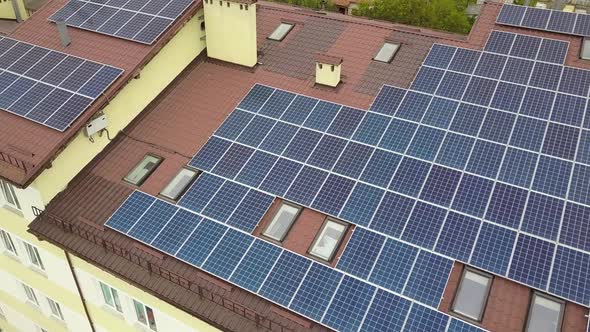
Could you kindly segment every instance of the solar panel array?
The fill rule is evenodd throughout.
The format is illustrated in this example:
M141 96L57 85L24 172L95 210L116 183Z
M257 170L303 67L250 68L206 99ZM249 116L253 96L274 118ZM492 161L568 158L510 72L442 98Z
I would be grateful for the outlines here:
M359 275L352 265L357 246L347 248L348 266L334 269L250 235L252 228L250 221L260 220L260 215L250 218L243 215L231 222L251 194L256 191L262 198L247 206L264 214L274 198L251 189L244 194L242 185L204 172L183 197L177 206L138 191L133 192L105 225L150 246L313 320L339 331L416 331L418 327L436 327L435 331L483 331L419 303L414 298L437 306L448 277L453 261L443 257L359 228L354 232L351 241L362 246L366 236L378 236L384 248L369 283L368 274ZM223 192L227 186L240 193L240 199L229 199ZM433 280L439 280L442 275L444 282L437 287L428 284ZM399 256L401 270L397 269L394 254ZM440 294L428 294L435 288L440 289ZM396 284L396 291L389 290L389 284ZM232 211L219 214L211 211Z
M122 69L117 68L16 40L8 38L0 38L0 108L11 113L63 132L123 73Z
M49 18L52 22L65 21L67 25L99 33L146 44L153 44L164 31L192 4L194 0L70 0L67 4Z
M528 7L518 5L504 4L497 18L497 23L500 24L561 33L572 35L586 36L590 36L590 15L586 14L567 12L556 10Z
M494 31L483 52L435 44L409 90L385 86L368 112L322 101L257 84L189 164L195 167L342 219L379 233L450 257L586 306L590 305L590 289L587 278L590 261L590 201L590 117L586 117L587 96L590 85L590 72L562 65L568 44L560 41ZM226 172L227 164L232 164L232 172ZM367 274L366 269L350 273Z

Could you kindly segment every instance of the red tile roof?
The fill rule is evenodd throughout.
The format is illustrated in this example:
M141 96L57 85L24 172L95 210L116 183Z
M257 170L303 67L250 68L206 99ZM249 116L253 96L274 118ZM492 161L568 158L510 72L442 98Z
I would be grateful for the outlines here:
M65 48L61 45L56 25L48 21L48 17L61 8L68 0L53 0L48 2L25 22L20 25L8 36L12 38L121 68L125 70L124 74L78 119L63 133L0 110L0 175L1 177L23 187L31 182L72 138L76 135L81 127L99 110L134 76L136 71L145 65L198 9L200 2L193 4L155 44L150 46L70 27L68 31L73 42Z
M238 288L229 291L213 278L184 263L166 256L158 259L136 248L132 239L101 226L135 188L120 180L147 152L163 156L164 161L139 189L156 196L200 148L255 83L259 83L363 109L367 109L383 84L408 87L432 44L436 42L475 48L483 46L491 29L506 29L494 25L499 5L487 4L468 38L450 34L334 14L328 14L259 1L257 19L259 65L251 69L201 57L193 63L98 157L47 208L44 214L30 225L31 232L119 276L190 313L196 315L228 330L243 331L256 330L250 319L239 313L236 307L245 308L281 326L294 330L308 330L304 326L277 313L270 302ZM315 87L314 55L319 52L343 56L342 75L343 82L335 90ZM314 223L316 227L302 227L296 238L290 239L285 245L296 252L305 251L321 217L318 213L302 214L307 224ZM384 41L393 38L403 45L390 65L371 60ZM281 21L298 22L282 42L265 39ZM213 306L194 295L201 286L207 288L219 302L227 301L233 305ZM327 329L314 323L310 329L318 331ZM570 37L552 34L553 38L566 39ZM128 262L142 262L143 268Z

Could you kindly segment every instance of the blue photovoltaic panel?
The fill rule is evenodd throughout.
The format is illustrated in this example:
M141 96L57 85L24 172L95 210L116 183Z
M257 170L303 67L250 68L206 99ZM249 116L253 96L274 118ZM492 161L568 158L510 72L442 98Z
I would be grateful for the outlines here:
M307 166L304 166L285 195L287 199L309 206L320 189L328 175L328 172Z
M475 71L475 75L481 76L489 78L498 79L502 73L505 64L507 60L506 56L490 53L482 53L482 54Z
M225 179L205 173L200 176L184 195L181 199L179 205L193 211L200 213L211 199L221 187L225 181Z
M293 138L285 150L282 155L288 158L293 159L297 161L304 162L308 159L322 136L320 133L313 131L307 129L301 128Z
M507 185L499 182L495 187L488 208L485 218L498 224L500 224L511 228L518 229L525 205L528 193L528 191L517 187Z
M517 35L510 53L510 55L518 57L532 59L536 59L539 49L541 44L542 38L532 36L524 35Z
M326 132L334 135L345 138L350 138L362 120L366 112L348 107L342 107Z
M516 115L491 109L487 113L486 117L483 123L479 133L479 137L490 140L500 143L506 144L510 136L511 131L514 123L516 119Z
M199 267L215 247L219 241L226 232L228 228L208 219L203 219L176 254L176 257L186 262Z
M227 279L240 261L250 246L254 238L241 232L230 229L219 242L215 249L203 264L203 269L204 269L222 278Z
M258 187L264 179L277 160L279 158L261 151L256 151L248 161L237 176L236 181L240 182L253 187Z
M331 299L337 288L343 276L343 274L331 268L318 263L312 263L312 265L298 290L289 307L294 310L317 321L320 321L329 304Z
M489 105L490 102L496 88L497 81L489 79L478 77L472 77L463 97L461 100L480 105L485 106Z
M468 74L472 74L474 70L480 57L481 52L463 48L458 48L454 55L453 59L450 64L448 68L450 70L456 71Z
M442 130L424 126L420 126L416 132L406 152L408 155L422 159L431 161L435 158L439 148L446 133Z
M578 128L553 123L549 123L545 136L542 152L546 154L565 159L573 160L576 152L576 147L578 146L579 130Z
M458 211L463 212L476 217L483 217L494 184L491 180L481 177L469 174L464 174L462 178L452 204L452 208Z
M547 27L548 30L556 31L570 34L573 30L576 18L576 14L567 12L557 11L559 10L551 11L550 18Z
M433 249L437 237L443 224L446 212L444 209L422 202L417 202L410 218L409 219L402 235L402 239L424 248Z
M583 163L587 165L590 165L590 131L582 130L581 136L580 137L578 151L576 157L576 161Z
M440 166L434 165L431 170L422 190L419 198L428 201L432 203L444 206L449 206L456 190L461 177L461 173L457 171Z
M553 64L549 64L540 62L536 62L534 67L529 81L529 85L536 87L552 90L556 90L558 86L560 77L562 72L563 66Z
M379 144L379 147L396 152L403 153L405 152L418 126L417 124L410 122L394 118L390 123L388 128L384 134Z
M585 206L580 205L573 203L567 203L564 216L563 217L562 228L560 236L560 242L586 251L590 251L590 223L587 222L590 220L590 208Z
M288 124L281 122L277 122L276 124L264 139L260 145L259 144L259 149L270 152L276 154L281 154L295 135L299 128L293 125Z
M402 157L400 155L386 151L380 150L375 150L364 170L359 180L365 181L374 185L386 188L391 180Z
M393 115L397 110L403 99L406 93L405 89L398 88L384 85L379 93L375 99L370 109L371 111L388 115Z
M259 187L260 189L279 196L283 196L299 172L302 166L301 164L285 159L280 158L268 174L266 178Z
M445 166L460 170L463 170L469 158L472 148L475 143L475 139L470 137L453 133L448 133L445 138L436 158L436 162Z
M306 119L313 109L318 102L318 100L316 99L303 96L297 96L286 110L284 114L282 115L281 120L289 122L297 125L301 125Z
M549 10L531 7L528 6L521 24L526 27L538 29L545 29L547 25L550 16L550 12Z
M375 265L369 279L371 282L396 292L401 293L411 271L418 254L419 249L401 242L389 239L387 240Z
M160 250L173 256L179 248L198 225L202 219L201 217L180 208L179 210L151 243L151 245Z
M262 85L256 84L239 104L238 108L249 111L254 112L258 112L260 108L264 105L268 98L274 93L275 89ZM238 136L236 135L234 138Z
M60 131L65 131L94 101L101 94L110 87L115 80L122 74L123 70L33 45L4 37L0 68L6 69L0 76L0 108L6 111ZM42 78L44 83L37 81Z
M568 48L568 43L563 41L548 39L543 39L539 52L537 56L537 60L555 63L562 64L564 63ZM560 13L555 11L554 13Z
M367 279L378 256L385 241L385 237L374 232L360 228L356 228L354 232L338 262L337 268L344 271L361 278Z
M222 157L232 144L231 142L217 137L211 137L207 142L192 159L188 165L202 170L209 171L213 168Z
M312 206L314 208L331 215L337 216L342 208L354 186L354 181L337 175L332 174L328 177L317 196L314 200Z
M537 168L532 188L535 190L548 194L563 198L566 196L567 192L568 181L571 173L572 163L565 161L541 155Z
M250 158L254 151L254 149L247 147L243 145L234 143L226 152L213 169L211 172L222 177L226 178L233 179Z
M486 44L484 50L490 52L502 54L509 54L516 36L516 34L507 32L497 31L492 31Z
M357 129L352 139L366 144L375 146L378 144L381 137L385 131L390 121L390 118L382 115L370 112L372 113L367 113L363 120Z
M310 260L290 252L284 251L266 280L259 292L259 294L271 300L284 306L288 306L295 293L296 290L306 274L311 262Z
M526 88L523 86L509 83L505 82L500 82L498 85L490 106L494 108L500 109L509 112L518 113L520 105L525 93Z
M426 113L422 119L421 123L433 126L443 129L448 129L456 110L458 106L457 102L446 99L436 97L432 99Z
M488 142L489 141L478 140L476 142L467 165L466 170L479 175L493 179L497 176L504 154L505 146L499 144Z
M530 193L526 210L522 221L521 230L551 240L556 241L558 229L559 228L565 201L534 192Z
M424 332L436 332L445 331L448 323L449 317L442 313L420 305L414 304L411 309L405 325L404 332L413 332L417 331Z
M337 137L326 135L324 135L311 155L307 161L308 164L319 167L326 170L331 170L335 164L344 149L348 143L346 140ZM352 142L349 144L353 144Z
M530 185L538 159L538 155L534 153L518 149L508 148L499 174L498 179L520 187L528 188Z
M394 294L388 293L380 289L378 289L376 293L362 325L360 331L365 331L369 332L376 331L401 331L407 315L411 306L411 302Z
M515 248L508 276L513 279L544 290L547 286L551 264L555 250L555 244L547 241L521 234L520 234Z
M371 228L391 236L397 237L401 236L401 234L412 210L415 202L413 199L391 192L387 192L384 196L376 213L370 224Z
M416 122L419 122L422 118L427 109L429 104L432 97L428 95L416 92L410 91L406 95L403 101L395 115L396 117Z
M448 328L447 332L477 332L481 331L481 329L473 325L471 325L458 319L452 318Z
M572 299L578 303L585 304L590 303L590 282L587 277L590 273L590 254L577 251L562 246L558 246L551 278L549 286L549 291L553 293L568 299Z
M520 25L525 13L527 7L523 6L518 6L504 5L501 10L499 16L498 14L497 23L512 25Z
M272 117L278 119L284 113L286 109L291 103L295 97L295 94L282 90L275 90L273 94L270 97L259 110L259 114L261 114Z
M431 166L429 163L416 159L405 157L402 161L389 187L391 189L397 192L415 197L417 197L422 186L425 181Z
M280 248L261 240L255 240L254 242L233 273L229 280L246 289L255 292L258 290L274 265L282 251Z
M274 197L253 189L250 189L246 195L232 214L230 218L228 219L227 224L247 232L252 232L264 215L274 200Z
M429 53L424 61L424 65L432 66L443 69L447 68L457 48L445 45L434 44L431 49Z
M557 122L569 125L575 126L579 126L582 124L583 116L586 104L585 105L586 100L583 98L558 93L556 96L555 102L551 116L551 120Z
M154 43L157 39L193 2L192 0L175 0L167 2L154 1L150 2L140 2L134 1L118 3L111 1L107 5L105 1L101 1L71 0L48 19L53 22L64 21L67 25L128 40L150 45Z
M215 135L232 140L236 139L248 124L254 116L250 113L239 110L234 110L229 116L216 131Z
M356 331L359 327L366 312L370 304L376 289L375 287L361 281L348 276L345 276L340 284L328 309L323 318L322 322L330 327L340 331Z
M468 75L447 71L444 76L436 92L436 95L454 99L460 100L464 93L470 78Z
M425 251L421 251L417 258L404 290L403 294L433 307L437 308L441 300L450 273L453 265L453 261L449 259Z
M445 71L437 69L428 67L421 67L416 76L411 86L411 89L427 93L434 93Z
M590 85L590 71L569 67L564 67L559 87L559 91L567 93L573 94L584 97L587 96Z
M513 146L518 147L536 152L540 151L542 145L545 132L548 122L528 117L518 117L510 140L509 144Z
M374 150L372 147L354 142L350 142L346 147L333 169L334 172L353 178L358 178L365 167Z
M483 121L485 117L486 113L486 109L482 107L477 106L468 104L460 104L458 108L454 118L451 124L450 130L453 131L471 136L476 136Z
M159 200L157 200L143 215L126 234L144 243L150 243L177 211L177 207L169 203Z
M384 190L361 183L357 183L354 189L340 214L340 218L350 221L358 225L368 226L379 204L384 193Z
M582 165L576 164L574 170L572 177L572 182L570 185L569 194L569 198L574 201L583 204L590 205L590 167Z
M138 191L131 194L127 199L109 219L105 224L105 225L110 227L123 233L127 232L143 214L155 201L153 197Z
M262 141L273 127L277 121L264 117L258 116L253 119L243 131L237 139L237 142L253 147L257 147Z
M217 221L226 222L234 210L248 191L248 188L234 182L226 181L209 202L202 212L203 215L211 218Z
M326 131L336 115L341 106L339 105L324 101L320 101L315 107L304 123L304 126L313 129L321 131Z
M473 253L469 263L499 275L503 275L506 273L516 237L516 232L510 230L505 228L484 222L481 227Z
M468 262L470 254L475 243L476 237L481 224L480 220L452 212L451 211L447 216L435 249L438 252L459 260L464 262Z
M556 94L553 92L529 87L526 92L523 101L521 108L521 114L527 115L538 118L543 119L549 119L549 118L555 97Z

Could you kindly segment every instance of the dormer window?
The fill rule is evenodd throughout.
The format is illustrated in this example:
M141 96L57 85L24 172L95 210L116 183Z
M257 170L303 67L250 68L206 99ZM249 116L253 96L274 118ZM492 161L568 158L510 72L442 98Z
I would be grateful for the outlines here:
M268 37L268 39L278 41L282 41L285 37L292 29L294 26L293 24L285 23L281 23Z
M586 60L590 60L590 38L586 37L585 37L582 42L582 47L580 53L580 58Z
M377 54L373 59L373 60L386 63L390 63L391 62L398 51L400 47L400 43L389 42L385 42Z

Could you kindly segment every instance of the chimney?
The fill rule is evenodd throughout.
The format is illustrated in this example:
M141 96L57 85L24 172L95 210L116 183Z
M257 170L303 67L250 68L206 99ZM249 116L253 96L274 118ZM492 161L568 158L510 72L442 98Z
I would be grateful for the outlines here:
M57 21L56 24L61 42L62 46L65 47L69 45L70 45L71 41L65 21Z
M336 87L340 83L341 79L341 70L343 59L340 57L319 53L315 54L316 68L316 84L327 85L325 86Z
M253 68L257 62L256 13L256 0L204 0L204 10L207 54L209 57Z

